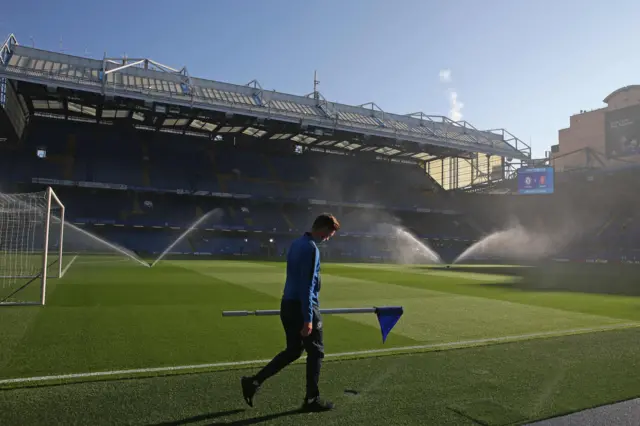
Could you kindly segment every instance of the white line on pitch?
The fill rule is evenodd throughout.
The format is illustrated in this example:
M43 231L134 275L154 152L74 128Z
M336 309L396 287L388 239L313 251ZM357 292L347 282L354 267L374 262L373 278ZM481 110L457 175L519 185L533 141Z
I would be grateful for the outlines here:
M561 330L508 336L489 338L432 344L389 348L376 349L332 354L326 356L343 357L361 355L395 352L401 352L417 350L434 349L449 349L477 345L482 345L492 343L499 343L539 338L565 336L563 335L580 334L602 331L606 331L625 328L631 328L640 327L640 323L623 323L604 326L588 328L581 328Z
M640 323L622 323L604 326L587 328L579 328L499 337L422 345L398 347L329 354L325 356L335 358L388 353L435 349L451 349L477 345L485 345L493 343L502 343L523 340L551 337L558 337L575 334L580 334L619 329L640 327ZM107 371L31 377L7 379L0 380L0 385L62 380L77 379L95 377L100 377L182 371L244 366L267 363L270 359L254 360L203 364L133 369Z
M62 271L61 276L62 277L65 275L68 270L78 257L80 255L75 255L72 259L65 267Z
M116 370L97 372L44 376L0 380L0 385L6 384L34 382L83 378L94 377L105 377L117 375L122 375L148 373L165 372L190 370L227 367L231 367L256 364L269 362L271 360L249 360L251 361L228 362L204 364L176 366L151 368L147 368L120 370Z

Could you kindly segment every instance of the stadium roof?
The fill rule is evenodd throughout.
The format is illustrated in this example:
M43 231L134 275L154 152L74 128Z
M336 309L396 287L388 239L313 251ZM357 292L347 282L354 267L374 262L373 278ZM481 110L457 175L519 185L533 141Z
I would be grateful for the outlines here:
M0 76L17 81L42 85L50 89L62 88L109 98L119 98L137 100L153 106L156 112L174 107L183 107L226 114L298 125L304 131L272 135L253 127L242 128L243 133L256 131L250 136L282 139L286 137L303 145L358 150L372 149L385 156L408 156L416 160L428 161L437 156L424 153L431 151L453 153L481 153L526 160L532 155L530 147L504 129L480 131L466 121L454 121L446 117L417 113L404 115L385 112L374 103L352 106L327 101L317 91L305 97L266 90L255 80L244 86L191 77L185 67L178 70L146 58L104 58L99 60L32 48L20 45L12 34L0 49ZM374 147L343 140L328 140L316 137L307 128L317 129L315 135L322 134L322 130L351 133L388 140L390 146ZM188 130L204 130L213 133L234 131L235 127L228 129L219 123L209 123L194 117L185 120L178 117L163 126L180 126ZM73 102L64 102L67 109L99 119L110 119L135 113L94 107ZM63 105L44 99L32 102L35 110L57 109ZM392 142L408 142L420 148L407 150ZM145 116L139 113L133 119L143 121Z
M611 93L608 96L607 95L603 101L605 103L609 103L610 100L615 96L620 93L628 92L629 91L636 90L640 88L640 85L630 85L617 89Z

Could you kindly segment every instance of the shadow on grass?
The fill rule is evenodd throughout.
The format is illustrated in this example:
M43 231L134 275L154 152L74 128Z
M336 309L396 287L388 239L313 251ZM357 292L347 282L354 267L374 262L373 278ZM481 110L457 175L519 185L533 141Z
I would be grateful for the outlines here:
M299 409L295 409L282 412L251 418L227 422L219 422L211 423L210 426L233 425L242 426L247 425L251 425L268 422L276 419L288 416L299 414L303 414L303 411Z
M640 296L640 269L637 265L613 264L576 264L552 263L554 264L539 265L533 268L523 268L517 276L521 279L510 282L482 284L480 285L493 288L504 288L516 290L535 292L571 292L610 295Z
M208 420L212 420L223 417L231 416L245 412L243 409L238 409L234 410L231 410L209 413L186 418L178 420L165 422L154 424L148 426L178 426L204 422ZM299 409L295 409L282 412L250 418L227 421L208 423L207 424L212 426L225 425L237 425L237 426L258 424L268 422L280 418L297 414L301 414L304 412Z
M241 409L236 409L234 410L230 410L199 415L179 420L165 422L154 424L148 426L177 426L200 422L233 415L241 413L245 411ZM229 424L227 423L221 423L224 424Z

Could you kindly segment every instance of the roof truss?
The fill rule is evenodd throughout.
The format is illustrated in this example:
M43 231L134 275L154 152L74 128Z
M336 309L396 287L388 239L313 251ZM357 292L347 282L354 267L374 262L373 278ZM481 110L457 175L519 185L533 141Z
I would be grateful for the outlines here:
M456 122L445 117L418 113L403 115L388 113L372 102L357 106L351 106L328 101L317 91L306 97L264 90L258 81L254 80L245 85L237 85L190 77L186 67L176 69L147 58L120 58L108 57L98 60L45 51L19 45L12 35L0 50L0 75L18 81L40 84L48 87L69 89L79 92L95 93L107 98L124 98L167 110L192 109L231 116L239 115L257 120L265 120L311 127L325 131L357 134L363 137L418 144L422 151L441 150L475 152L524 159L530 158L531 148L504 129L481 131L465 121ZM378 153L388 156L393 149Z

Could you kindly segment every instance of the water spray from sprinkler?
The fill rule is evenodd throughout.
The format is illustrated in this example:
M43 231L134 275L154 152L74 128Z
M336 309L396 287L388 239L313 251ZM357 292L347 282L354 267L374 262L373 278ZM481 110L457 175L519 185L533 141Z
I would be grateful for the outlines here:
M186 238L189 234L200 226L205 221L213 216L220 217L223 212L219 207L208 212L191 224L188 229L178 236L156 259L150 266L153 267L160 261L177 245Z
M69 228L80 233L101 244L123 255L145 267L150 267L150 265L146 262L128 250L121 247L100 237L99 237L94 234L68 222L64 222L64 226ZM52 219L60 224L61 219L56 217L52 215Z

